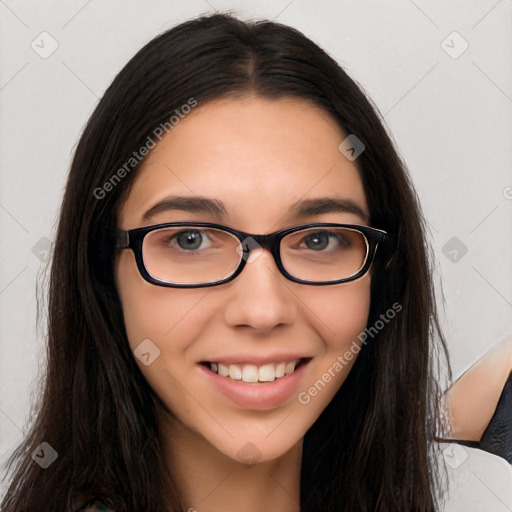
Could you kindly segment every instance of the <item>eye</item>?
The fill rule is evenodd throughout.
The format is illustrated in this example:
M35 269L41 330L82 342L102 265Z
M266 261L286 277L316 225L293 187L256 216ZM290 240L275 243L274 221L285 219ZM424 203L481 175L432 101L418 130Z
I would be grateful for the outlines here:
M304 238L307 248L315 250L323 250L328 247L331 240L335 241L339 247L343 248L351 246L349 242L341 233L337 233L332 231L327 231L316 231L305 236Z
M208 235L202 231L194 229L195 230L187 230L181 231L173 235L166 238L164 242L170 245L178 245L178 247L187 251L191 251L207 247L201 247L202 243L208 241Z

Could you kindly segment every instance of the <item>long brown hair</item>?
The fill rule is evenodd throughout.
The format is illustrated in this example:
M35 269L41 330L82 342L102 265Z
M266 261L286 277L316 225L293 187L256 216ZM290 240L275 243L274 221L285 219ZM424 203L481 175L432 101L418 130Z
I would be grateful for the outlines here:
M135 363L127 341L121 307L113 279L113 250L102 234L102 227L113 227L119 207L128 194L140 162L107 189L103 187L157 128L193 97L200 105L210 100L251 93L266 98L294 97L312 101L333 117L345 134L353 134L366 145L357 162L369 205L371 225L390 232L391 240L380 248L372 270L371 301L368 326L373 326L395 302L403 308L364 345L346 381L304 438L300 499L303 512L382 511L404 512L437 510L437 497L441 486L434 437L441 430L439 371L448 353L438 322L425 224L411 180L376 110L361 89L329 55L295 29L270 21L244 22L226 13L192 19L155 37L128 62L108 88L85 127L70 168L59 219L50 276L47 363L43 389L29 434L8 461L12 479L1 509L7 512L46 510L73 511L90 497L103 497L119 511L177 511L183 508L160 447L156 410L162 405ZM44 470L30 456L43 441L59 453L57 459Z

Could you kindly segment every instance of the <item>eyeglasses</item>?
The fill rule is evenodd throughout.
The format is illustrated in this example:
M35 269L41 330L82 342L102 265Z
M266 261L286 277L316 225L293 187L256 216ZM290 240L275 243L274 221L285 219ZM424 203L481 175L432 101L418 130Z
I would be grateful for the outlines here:
M388 234L384 231L366 226L330 223L313 223L290 227L270 234L254 235L217 224L205 222L172 222L138 228L126 231L113 229L117 251L128 248L134 251L137 266L142 277L149 283L167 287L190 288L219 285L232 280L240 274L247 262L251 262L259 249L270 250L278 268L285 277L294 282L313 285L326 285L348 282L360 278L369 270L378 245Z

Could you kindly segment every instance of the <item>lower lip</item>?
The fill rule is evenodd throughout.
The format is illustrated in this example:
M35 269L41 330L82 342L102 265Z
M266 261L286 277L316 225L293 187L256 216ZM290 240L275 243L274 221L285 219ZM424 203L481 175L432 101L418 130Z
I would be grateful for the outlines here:
M214 386L225 396L241 407L257 409L268 409L279 405L286 401L294 392L298 388L299 382L303 375L310 360L302 363L299 368L290 374L284 376L271 382L259 383L246 383L221 376L200 364L199 367L211 381Z

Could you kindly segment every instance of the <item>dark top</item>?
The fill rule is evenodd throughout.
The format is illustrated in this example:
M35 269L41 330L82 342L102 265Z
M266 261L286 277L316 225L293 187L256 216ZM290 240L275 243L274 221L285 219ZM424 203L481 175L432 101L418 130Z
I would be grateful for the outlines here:
M89 512L110 511L115 512L113 508L110 507L107 503L102 500L98 499L94 499L89 501L82 506L77 512Z

